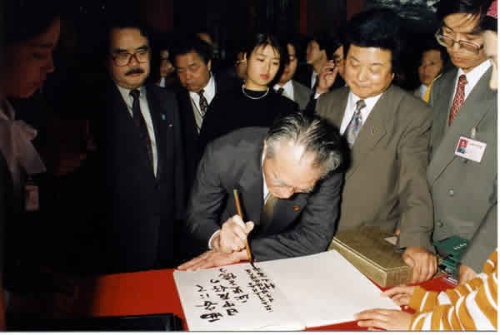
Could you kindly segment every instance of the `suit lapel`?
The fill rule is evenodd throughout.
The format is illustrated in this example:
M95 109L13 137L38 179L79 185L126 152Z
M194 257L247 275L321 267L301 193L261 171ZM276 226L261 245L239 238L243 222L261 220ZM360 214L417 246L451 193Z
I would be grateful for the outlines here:
M293 80L292 79L292 84L294 92L294 97L295 103L296 101L299 106L299 108L304 108L307 104L309 98L309 94L305 91L301 89L303 88L299 85Z
M491 93L489 87L489 80L492 69L490 68L481 78L469 95L454 120L452 127L448 127L446 135L438 146L429 166L428 175L431 185L451 162L455 159L461 159L455 155L455 149L460 136L464 136L469 137L473 128L477 126L486 115L487 113L492 112L490 107L491 105Z
M301 213L303 209L306 205L309 195L300 193L294 195L288 199L279 199L274 207L274 211L272 219L269 224L262 228L268 234L275 234L281 232L286 226L295 221L297 216Z
M166 148L166 144L164 141L163 131L159 126L161 123L161 118L167 116L165 115L166 111L161 110L161 104L157 97L147 85L146 88L146 96L152 121L152 123L155 135L157 158L157 172L156 179L160 179L160 172L164 163L163 158L161 154Z
M334 111L330 114L333 116L331 120L334 125L338 125L339 130L340 129L345 112L346 107L347 105L349 90L344 88L342 94L338 100L339 101L333 101L331 106L327 106L333 110Z
M245 221L253 221L256 225L260 225L260 214L262 210L264 201L263 198L263 178L261 164L262 143L258 148L255 156L251 159L249 159L247 164L241 174L241 177L235 179L238 183L236 187L240 193L241 200L245 217Z
M439 143L443 135L447 130L448 126L449 111L450 107L450 102L454 93L454 86L457 70L455 69L445 78L444 78L439 92L436 92L437 96L437 103L433 106L434 114L432 129L431 143ZM435 148L431 148L431 153L433 152Z
M369 154L372 150L386 134L385 124L387 119L386 112L394 109L390 105L394 102L391 100L393 89L392 85L380 98L375 105L363 125L352 148L352 165L346 174L346 179L350 178L360 164L362 164L365 159L371 159ZM347 103L347 100L344 105L344 107Z

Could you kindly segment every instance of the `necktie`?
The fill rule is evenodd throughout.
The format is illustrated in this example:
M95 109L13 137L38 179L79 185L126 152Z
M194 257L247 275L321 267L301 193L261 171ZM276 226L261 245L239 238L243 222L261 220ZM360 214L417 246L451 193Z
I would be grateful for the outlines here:
M464 103L465 101L465 92L464 88L467 83L467 79L465 75L460 75L457 86L454 98L450 109L449 118L449 125L452 125L451 124L458 113L460 108Z
M139 101L140 91L137 89L130 91L130 94L133 98L132 110L133 114L133 119L135 124L139 130L141 138L145 144L150 162L153 162L152 156L152 152L151 143L146 124L142 114Z
M208 103L205 97L204 96L204 89L201 89L198 93L200 99L199 101L200 111L203 118L208 108Z
M263 209L261 213L261 223L263 226L269 224L271 221L273 216L274 210L274 208L277 202L278 198L274 197L270 192L266 198L265 203Z
M278 95L283 95L284 89L285 88L281 87L280 88L279 87L277 91L276 91Z
M357 101L355 110L353 116L348 125L346 132L346 137L350 147L352 147L361 128L362 124L362 120L361 111L366 105L364 101L365 100L361 100Z

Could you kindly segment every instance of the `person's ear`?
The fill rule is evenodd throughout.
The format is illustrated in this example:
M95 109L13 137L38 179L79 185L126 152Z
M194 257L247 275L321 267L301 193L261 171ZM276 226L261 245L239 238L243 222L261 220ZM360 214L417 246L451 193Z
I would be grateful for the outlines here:
M212 61L213 60L209 60L207 64L207 67L209 71L211 71Z

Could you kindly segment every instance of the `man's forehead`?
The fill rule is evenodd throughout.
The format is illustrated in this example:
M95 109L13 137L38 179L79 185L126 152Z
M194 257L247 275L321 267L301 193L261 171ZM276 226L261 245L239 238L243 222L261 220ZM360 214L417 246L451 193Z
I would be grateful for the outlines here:
M115 28L110 31L110 42L111 46L116 47L120 47L121 45L132 44L136 44L139 46L145 44L149 44L148 38L146 36L142 35L140 30L136 28Z
M348 52L348 58L351 58L361 62L366 62L372 64L390 64L392 56L392 51L387 49L383 49L378 47L366 47L351 45Z
M443 27L453 31L453 32L467 34L480 34L481 30L479 26L479 18L477 15L465 13L455 13L457 14L452 14L444 18L443 23Z

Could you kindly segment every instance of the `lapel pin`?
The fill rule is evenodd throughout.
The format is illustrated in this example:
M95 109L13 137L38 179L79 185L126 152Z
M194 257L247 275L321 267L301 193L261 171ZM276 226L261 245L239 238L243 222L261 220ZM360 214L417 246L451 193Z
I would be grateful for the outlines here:
M161 117L164 122L166 119L166 118L165 114L161 114Z
M293 206L293 210L296 212L298 212L300 210L300 206Z

